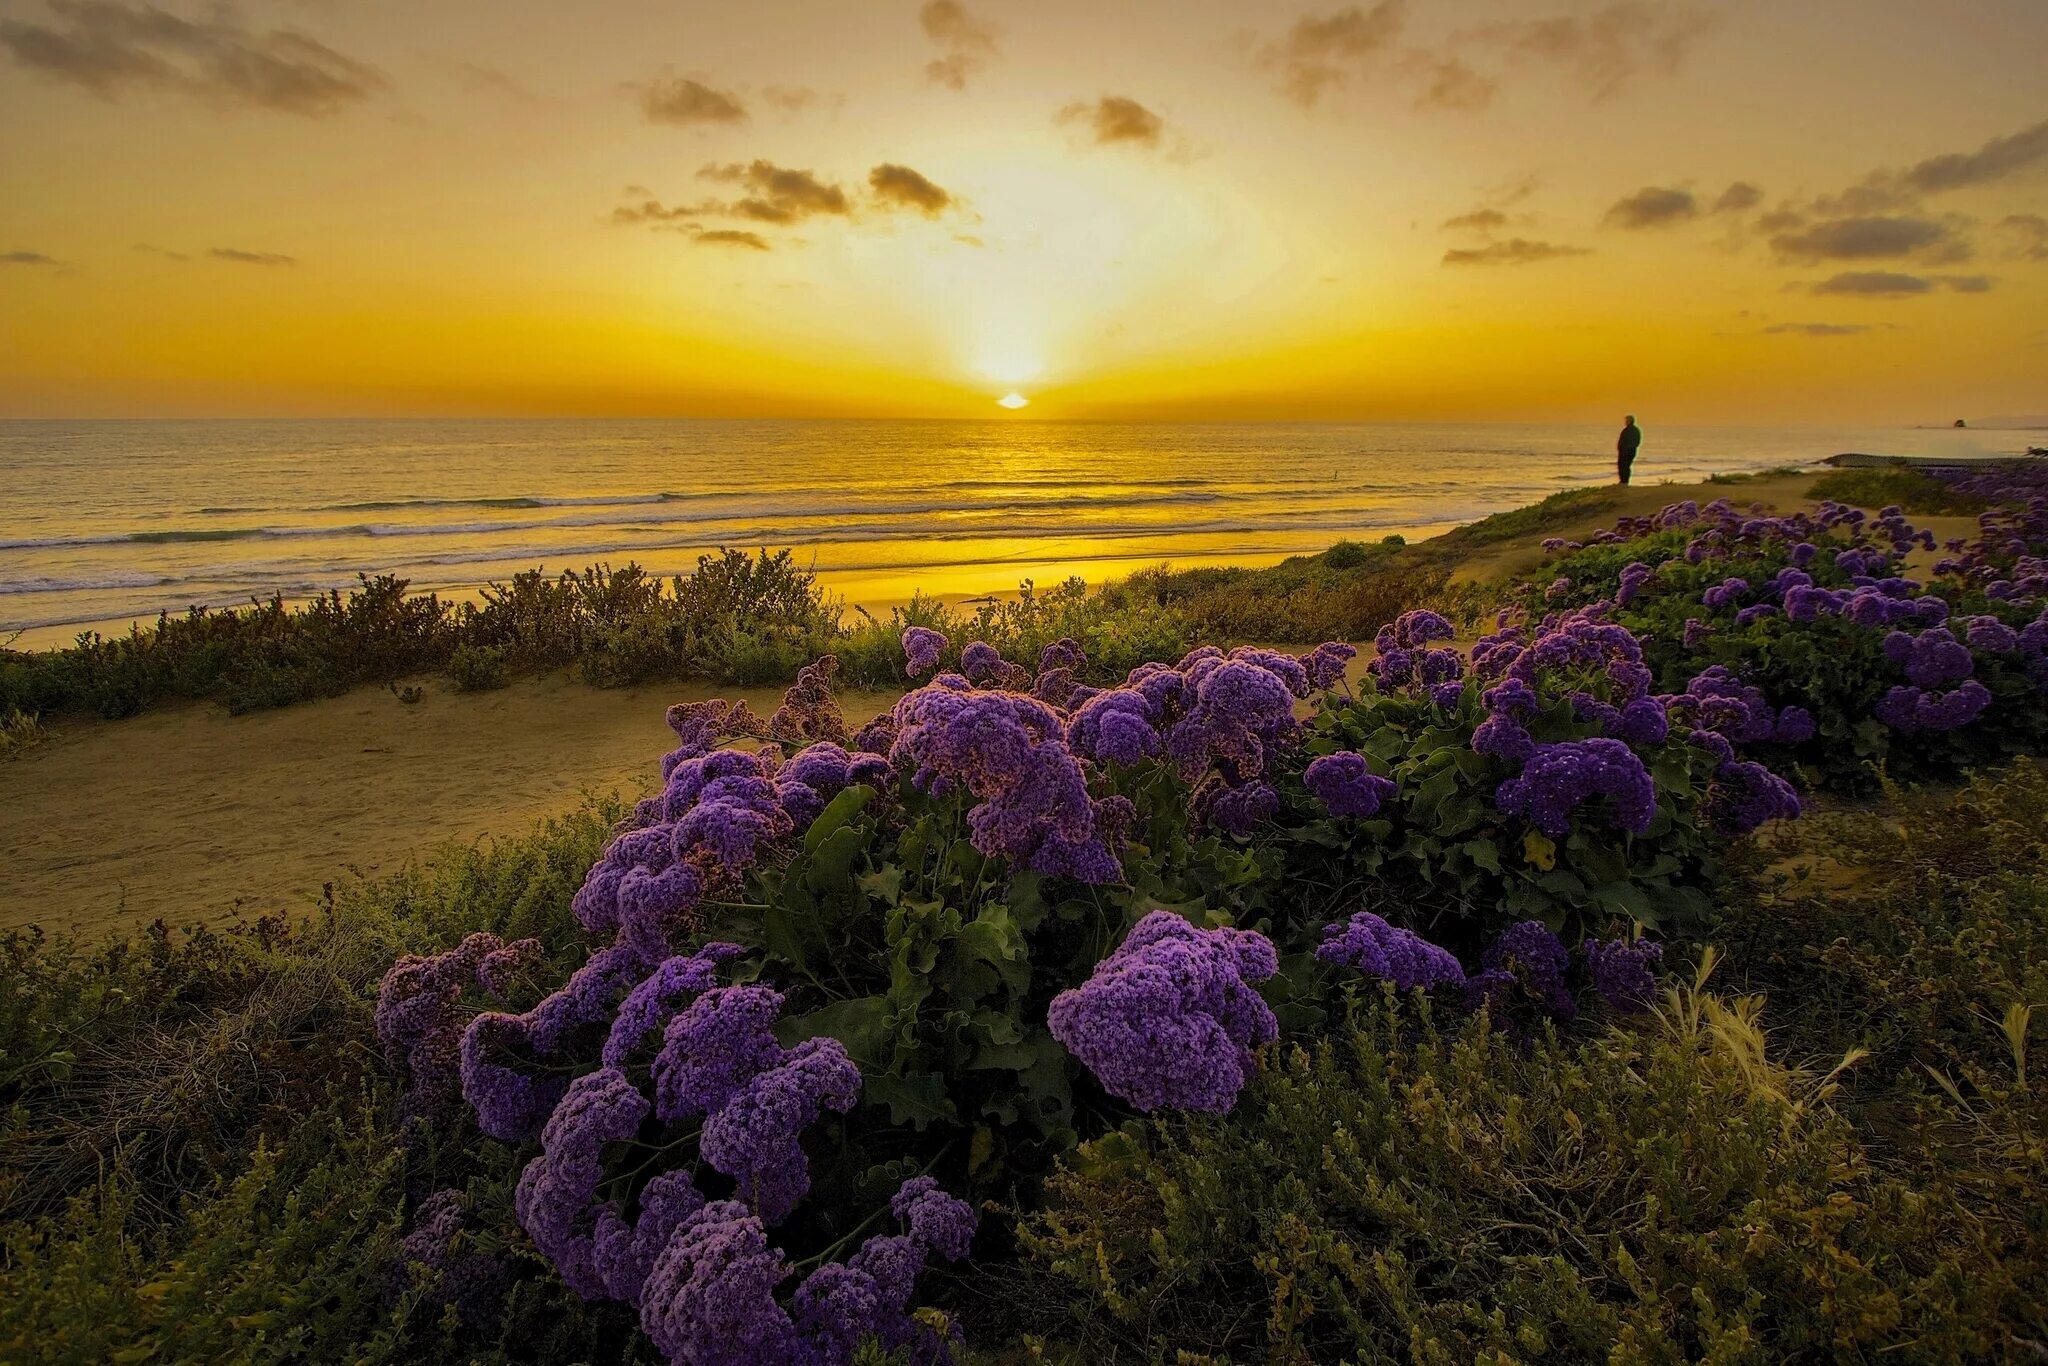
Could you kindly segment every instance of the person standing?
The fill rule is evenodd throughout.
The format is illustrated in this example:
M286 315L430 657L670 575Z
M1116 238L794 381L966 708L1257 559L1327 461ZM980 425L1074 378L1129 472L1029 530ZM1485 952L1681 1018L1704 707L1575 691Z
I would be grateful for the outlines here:
M1617 440L1617 461L1618 483L1623 486L1629 485L1632 467L1642 440L1642 430L1637 426L1635 415L1626 415L1625 422Z

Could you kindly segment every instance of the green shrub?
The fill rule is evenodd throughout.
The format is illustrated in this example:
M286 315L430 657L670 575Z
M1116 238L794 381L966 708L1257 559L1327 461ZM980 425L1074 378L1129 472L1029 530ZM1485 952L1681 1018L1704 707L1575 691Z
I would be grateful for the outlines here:
M1829 499L1869 509L1897 506L1911 515L1973 516L1991 506L1988 500L1955 491L1948 484L1919 470L1902 465L1841 469L1822 476L1808 489L1810 499Z
M507 661L508 649L503 646L483 646L466 643L457 647L450 660L449 674L459 692L475 692L499 689L509 685L510 677Z
M1869 1358L1961 1362L2025 1356L2019 1328L2039 1316L2031 1287L1993 1254L1975 1219L1871 1170L1849 1125L1825 1103L1833 1080L1793 1072L1766 1058L1751 1005L1684 991L1653 1022L1580 1040L1544 1037L1523 1045L1477 1021L1451 1029L1410 1005L1369 991L1331 1039L1274 1053L1260 1082L1230 1116L1153 1124L1084 1146L1021 1224L1021 1245L1051 1279L1020 1284L1014 1299L1027 1305L1067 1286L1087 1305L1078 1332L1096 1354L1120 1344L1156 1359L1186 1350L1185 1360L1417 1362L1760 1362ZM1048 1307L1043 1326L1072 1336L1077 1330Z

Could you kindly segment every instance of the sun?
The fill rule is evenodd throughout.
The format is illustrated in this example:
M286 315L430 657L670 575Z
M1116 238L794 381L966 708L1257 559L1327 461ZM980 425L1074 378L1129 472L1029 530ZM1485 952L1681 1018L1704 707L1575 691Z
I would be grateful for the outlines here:
M1012 391L996 401L998 405L1006 409L1015 410L1028 406L1030 400L1019 393Z

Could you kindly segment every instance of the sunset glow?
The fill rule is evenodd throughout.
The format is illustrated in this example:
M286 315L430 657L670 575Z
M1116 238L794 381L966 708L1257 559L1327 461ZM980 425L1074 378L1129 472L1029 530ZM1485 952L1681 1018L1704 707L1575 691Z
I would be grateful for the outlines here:
M0 413L23 415L419 413L967 416L986 412L988 386L1030 386L1033 417L1438 418L1604 414L1618 393L1670 420L1920 419L2040 408L2048 285L2048 129L2037 76L2048 58L2048 10L2030 0L1987 0L1964 26L1910 0L1828 0L1794 10L1718 3L1507 6L1495 0L1294 10L1242 4L786 3L748 19L702 4L510 5L185 6L176 40L128 20L141 9L22 1L0 26Z

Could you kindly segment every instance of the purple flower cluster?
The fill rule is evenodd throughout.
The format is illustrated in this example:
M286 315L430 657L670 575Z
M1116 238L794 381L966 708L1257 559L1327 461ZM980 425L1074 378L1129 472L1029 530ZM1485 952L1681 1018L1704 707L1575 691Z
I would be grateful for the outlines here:
M1542 1013L1560 1021L1570 1021L1578 1015L1578 1006L1567 982L1570 957L1560 939L1538 920L1520 922L1503 933L1482 955L1482 971L1468 979L1464 988L1468 1007L1475 1010L1485 1003L1496 1020L1508 1017L1518 1002L1527 1001Z
M940 655L949 643L944 635L928 628L912 626L902 632L901 643L906 659L905 673L909 678L919 678L936 671Z
M456 1101L461 1037L471 1015L460 1007L464 991L475 986L501 998L521 969L540 959L539 941L526 938L507 946L496 934L478 931L444 953L430 956L404 955L394 962L381 981L373 1022L387 1062L407 1078L400 1113L428 1118L447 1118Z
M1258 933L1227 928L1201 930L1168 911L1154 911L1141 920L1082 986L1060 993L1048 1009L1048 1025L1054 1038L1087 1067L1107 1091L1143 1111L1174 1107L1221 1113L1230 1109L1253 1067L1252 1049L1277 1037L1277 1020L1251 984L1277 972L1277 955L1271 942Z
M1629 1013L1645 1011L1654 999L1656 987L1656 968L1662 961L1663 945L1650 940L1618 938L1611 941L1589 940L1584 944L1588 976L1596 993L1614 1010Z
M838 668L837 657L827 654L801 669L794 684L784 693L780 707L769 717L767 732L778 741L801 743L816 741L843 742L847 737L843 715L831 695L831 681Z
M1304 786L1335 816L1342 818L1368 818L1377 814L1384 803L1395 795L1397 788L1392 780L1373 774L1364 757L1354 751L1339 751L1318 758L1309 763L1303 773Z
M1357 969L1364 976L1388 981L1401 991L1463 985L1466 976L1454 956L1409 930L1395 927L1376 914L1361 909L1346 921L1327 924L1315 956L1325 961Z
M1454 648L1433 647L1432 642L1452 640L1457 632L1450 622L1438 613L1421 609L1405 612L1392 623L1381 628L1375 639L1376 656L1366 669L1383 690L1412 689L1427 691L1440 703L1455 696L1446 686L1465 675L1465 658Z
M402 1239L392 1290L395 1295L416 1287L427 1304L453 1306L462 1322L473 1329L482 1329L496 1319L511 1272L503 1258L472 1245L467 1233L462 1192L444 1188L425 1198L415 1211L413 1226Z
M1656 785L1640 758L1622 741L1604 737L1535 745L1519 775L1500 784L1494 801L1502 812L1520 816L1552 840L1564 838L1570 831L1573 812L1582 805L1606 799L1609 824L1634 834L1647 833L1656 813Z
M928 1176L906 1181L890 1204L905 1233L872 1236L847 1261L823 1263L795 1287L786 1306L776 1293L794 1272L756 1215L735 1201L704 1203L680 1221L648 1271L639 1304L642 1325L658 1349L676 1366L849 1366L861 1344L873 1338L886 1351L908 1350L915 1361L952 1360L955 1343L913 1316L916 1282L930 1256L956 1261L966 1256L976 1221L971 1207L940 1190Z

